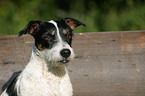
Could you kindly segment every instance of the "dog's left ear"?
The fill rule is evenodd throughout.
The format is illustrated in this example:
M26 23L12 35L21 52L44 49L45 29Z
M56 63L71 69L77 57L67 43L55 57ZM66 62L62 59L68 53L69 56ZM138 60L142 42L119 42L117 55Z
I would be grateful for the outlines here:
M39 29L39 26L41 21L30 21L26 27L22 30L19 32L18 36L22 36L23 34L27 34L28 33L32 35L35 35L37 30Z
M73 18L66 17L62 19L72 30L81 25L86 26L85 24Z

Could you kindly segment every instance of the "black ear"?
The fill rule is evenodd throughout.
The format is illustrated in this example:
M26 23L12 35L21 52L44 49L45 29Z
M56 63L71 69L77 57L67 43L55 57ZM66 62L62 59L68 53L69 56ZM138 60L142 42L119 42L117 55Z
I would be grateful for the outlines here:
M73 18L67 17L66 17L62 19L72 30L77 27L81 25L86 26L85 24Z
M34 35L39 28L40 22L42 21L30 21L26 27L22 30L19 32L18 36L22 36L21 35L29 33L29 34Z

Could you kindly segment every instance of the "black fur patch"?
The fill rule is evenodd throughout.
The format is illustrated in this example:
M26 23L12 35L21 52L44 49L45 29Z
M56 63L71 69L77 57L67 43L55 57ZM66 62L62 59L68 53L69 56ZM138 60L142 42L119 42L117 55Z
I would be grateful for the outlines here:
M9 80L3 87L2 89L3 91L7 88L6 92L8 95L9 96L18 96L17 93L16 89L15 88L16 83L17 79L17 78L21 72L20 70L19 72L17 72L13 73L13 74Z
M71 46L73 34L72 31L73 31L70 27L65 24L65 22L61 21L56 21L59 28L60 36L61 34L62 39L66 42Z
M15 88L16 83L17 79L17 76L8 87L6 91L6 93L10 96L17 96L17 92Z
M50 23L46 22L41 22L39 29L37 33L37 35L36 33L33 37L35 38L35 45L40 51L44 49L51 49L56 42L57 42L56 37L56 29L54 25Z

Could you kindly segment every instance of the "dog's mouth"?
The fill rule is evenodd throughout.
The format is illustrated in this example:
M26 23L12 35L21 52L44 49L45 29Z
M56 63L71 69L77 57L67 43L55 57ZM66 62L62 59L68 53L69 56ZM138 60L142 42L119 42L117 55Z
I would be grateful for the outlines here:
M60 62L60 63L65 64L69 62L69 59L67 58L63 58Z

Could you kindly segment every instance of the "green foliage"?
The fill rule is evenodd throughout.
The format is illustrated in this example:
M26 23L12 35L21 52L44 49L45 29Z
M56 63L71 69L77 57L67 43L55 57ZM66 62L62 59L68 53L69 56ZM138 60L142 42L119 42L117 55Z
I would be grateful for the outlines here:
M145 10L144 12L145 6L145 1L143 0L1 0L0 5L0 35L5 35L18 34L19 31L24 28L29 21L34 20L48 21L52 19L59 19L63 17L72 17L77 19L83 22L88 26L84 27L80 27L74 32L87 32L114 31L118 31L139 30L144 30L145 22Z

